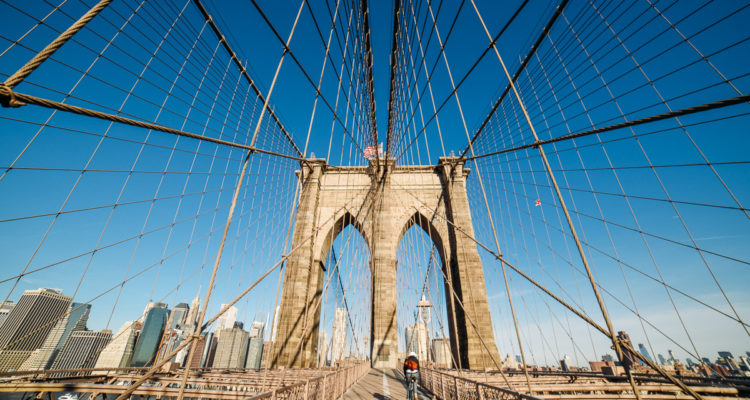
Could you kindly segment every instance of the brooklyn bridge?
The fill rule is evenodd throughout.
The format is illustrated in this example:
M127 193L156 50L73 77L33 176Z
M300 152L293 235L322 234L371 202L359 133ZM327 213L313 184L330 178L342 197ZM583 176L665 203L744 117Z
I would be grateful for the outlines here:
M418 399L750 399L750 212L750 55L750 2L729 0L512 0L499 2L472 0L148 0L0 0L0 393L0 399L98 400L111 399L406 399L403 363L411 352L419 359Z

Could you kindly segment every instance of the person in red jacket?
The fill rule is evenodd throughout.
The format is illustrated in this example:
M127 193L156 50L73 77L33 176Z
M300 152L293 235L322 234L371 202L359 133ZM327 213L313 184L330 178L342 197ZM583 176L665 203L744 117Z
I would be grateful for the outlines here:
M417 383L419 379L419 361L414 352L410 352L408 357L404 360L403 370L407 385L407 399L411 400L412 399L416 398L416 389Z

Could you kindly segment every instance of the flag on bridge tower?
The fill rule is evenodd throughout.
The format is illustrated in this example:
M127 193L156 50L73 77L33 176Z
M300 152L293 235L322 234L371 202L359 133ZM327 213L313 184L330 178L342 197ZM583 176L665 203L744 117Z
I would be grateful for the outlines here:
M379 143L377 148L377 150L375 146L367 146L363 151L363 156L368 159L370 159L376 157L376 153L379 157L383 157L383 150L382 143Z
M375 157L375 147L373 146L368 146L364 149L363 153L364 157L368 159Z
M535 206L541 206L541 202L540 199L536 199Z

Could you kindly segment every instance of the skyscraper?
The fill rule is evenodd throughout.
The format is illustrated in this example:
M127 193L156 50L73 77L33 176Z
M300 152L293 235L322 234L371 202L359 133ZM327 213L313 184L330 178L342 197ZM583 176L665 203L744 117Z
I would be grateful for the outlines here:
M331 360L331 365L333 365L344 357L344 353L346 344L347 330L346 312L345 308L336 308L332 330Z
M228 309L217 319L216 324L215 332L227 329L232 329L236 320L237 313L238 311L236 307L233 306ZM227 304L221 304L221 309L223 309Z
M258 321L253 321L249 334L249 342L248 346L247 359L245 364L245 368L258 369L261 367L261 363L263 348L263 336L265 323Z
M672 350L668 350L669 359L667 360L670 361L672 363L680 361L674 356L674 355Z
M218 343L218 332L211 332L207 337L207 341L206 345L204 349L204 353L202 361L202 367L209 368L213 366L215 356Z
M183 326L185 322L189 312L190 307L185 303L179 303L173 308L170 316L171 320L168 329L177 329L184 330Z
M213 364L213 368L245 368L245 364L248 346L249 333L240 328L221 329L217 334L218 338Z
M188 334L193 333L197 327L197 321L199 316L200 308L200 302L199 295L197 292L195 297L191 303L186 317L185 317L183 330Z
M423 361L427 361L429 358L428 352L429 340L427 325L422 322L406 327L405 334L406 353L415 352L419 360Z
M11 301L3 302L0 306L0 326L3 326L2 325L13 308L15 307L16 303L15 303Z
M111 340L112 334L108 329L103 331L76 331L72 332L66 341L59 354L54 361L51 369L56 370L64 370L94 368L101 351L107 344Z
M718 353L719 357L726 358L733 358L733 355L728 351L718 351ZM671 353L670 354L671 356Z
M125 323L111 341L103 349L94 368L122 368L130 365L135 345L138 335L137 335L140 325L137 321L131 321Z
M169 310L166 304L162 303L155 303L153 307L149 310L137 341L131 363L131 366L138 367L150 366L153 362L168 320Z
M443 338L441 339L433 339L432 344L433 349L432 350L434 359L434 363L439 367L448 368L452 365L451 360L451 355L450 344L448 339Z
M30 356L32 352L42 346L47 336L57 322L66 313L73 298L62 295L61 290L55 289L41 288L36 290L28 290L24 292L16 306L9 313L6 320L0 328L0 368L0 372L17 370L20 365Z
M157 352L157 356L155 362L160 361L168 356L184 339L179 330L175 329L165 329L162 336L161 343ZM176 355L168 360L177 362Z
M666 361L663 355L661 354L657 354L657 357L659 361L660 365L665 365L666 363Z
M640 343L638 344L639 350L639 352L649 361L653 362L655 361L651 358L649 353L645 347L644 344Z
M138 321L142 323L146 321L145 320L147 317L148 313L154 306L154 302L150 300L149 300L146 305L142 314Z
M280 306L277 306L275 310L273 322L272 324L271 339L272 342L275 342L277 331L278 325L278 321L280 318L279 314L280 308Z
M189 349L189 347L193 346L193 352L189 360L188 357L189 352L188 350L184 357L186 359L185 366L191 369L201 368L203 358L205 353L206 341L206 336L201 336L198 340L194 342L189 346L184 349Z
M72 332L86 330L86 325L91 308L91 304L72 303L68 314L58 321L50 332L41 348L36 351L24 362L20 368L22 370L44 370L50 367L64 345L67 339Z

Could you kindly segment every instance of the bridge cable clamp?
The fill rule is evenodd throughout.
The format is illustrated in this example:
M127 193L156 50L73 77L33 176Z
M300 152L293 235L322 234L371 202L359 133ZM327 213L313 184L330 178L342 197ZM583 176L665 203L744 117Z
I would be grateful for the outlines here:
M14 91L3 83L0 83L0 103L3 107L10 108L14 108L21 107L27 104L17 99L16 99Z

